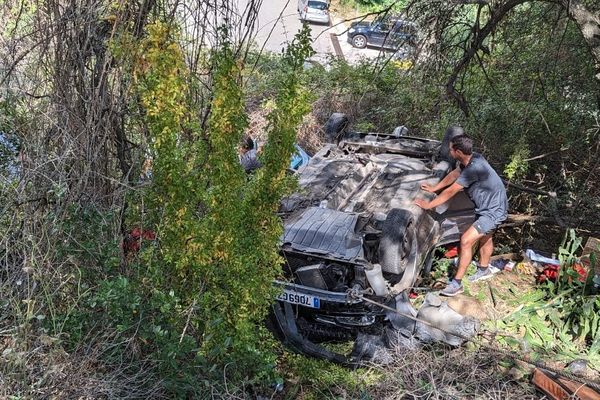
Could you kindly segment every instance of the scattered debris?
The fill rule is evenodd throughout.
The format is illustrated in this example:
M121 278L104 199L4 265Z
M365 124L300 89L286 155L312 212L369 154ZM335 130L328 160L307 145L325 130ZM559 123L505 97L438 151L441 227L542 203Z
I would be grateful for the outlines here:
M547 395L550 399L555 400L577 399L586 400L600 400L600 393L594 390L588 386L568 379L540 368L536 368L533 373L532 382L536 387Z
M440 341L453 346L458 346L464 343L463 337L469 338L474 336L480 328L480 321L476 318L464 316L460 314L449 306L448 302L442 300L436 293L428 293L423 304L419 310L417 317L420 320L416 323L415 332L415 336L419 339L427 343ZM426 325L420 321L424 321L431 325ZM460 336L455 336L449 333L455 333ZM432 325L441 329L436 329Z
M527 262L537 262L545 264L556 265L560 265L560 261L558 259L551 257L547 257L540 254L531 249L527 249L524 253L524 260Z

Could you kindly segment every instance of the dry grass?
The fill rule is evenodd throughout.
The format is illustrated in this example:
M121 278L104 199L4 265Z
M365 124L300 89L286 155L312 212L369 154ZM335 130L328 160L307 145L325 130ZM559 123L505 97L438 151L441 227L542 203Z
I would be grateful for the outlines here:
M316 153L323 145L323 138L324 134L322 129L323 123L321 123L316 116L310 114L305 117L303 124L299 128L297 135L297 143L306 151L310 154ZM266 131L267 125L267 111L260 107L249 113L249 125L246 134L264 144L267 139Z
M303 123L298 130L297 139L300 146L306 150L309 154L313 154L323 147L324 133L322 129L323 125L314 114L308 114L305 118Z
M155 370L151 364L133 363L123 360L110 364L103 360L103 353L112 345L108 337L70 352L66 351L58 338L49 336L39 329L34 332L14 332L3 337L0 343L0 399L108 399L119 398L128 399L165 398L165 393L160 381L155 378Z
M420 349L408 351L399 347L393 350L394 364L383 367L374 367L383 375L383 379L375 386L369 392L373 399L481 399L534 399L539 398L532 386L525 382L513 380L508 373L508 368L501 364L507 363L496 354L487 350L472 351L462 348L452 350L447 348L425 347Z
M353 371L349 370L344 374L330 365L322 364L317 369L321 372L309 377L293 377L286 380L285 391L272 397L277 400L290 399L314 400L319 399L354 399L377 400L416 399L537 399L542 398L525 378L526 372L521 367L517 367L494 352L484 350L473 351L463 347L455 349L441 346L416 347L416 348L397 347L388 352L394 361L390 364L380 365L373 364ZM313 364L313 360L306 359L306 365Z

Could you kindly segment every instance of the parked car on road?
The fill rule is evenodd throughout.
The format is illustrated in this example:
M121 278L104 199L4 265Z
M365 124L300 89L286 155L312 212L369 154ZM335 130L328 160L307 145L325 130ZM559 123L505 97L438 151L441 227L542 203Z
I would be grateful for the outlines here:
M404 45L414 46L417 38L417 28L414 22L390 16L387 16L378 18L371 22L362 21L353 22L348 31L348 42L358 48L363 48L370 46L396 50Z
M298 0L298 4L297 9L300 15L300 19L304 21L315 22L319 23L328 24L330 20L329 9L329 2L324 0Z
M274 305L269 326L282 341L295 350L308 355L342 363L352 362L349 355L332 352L318 343L329 341L355 340L359 334L381 335L390 323L389 311L374 305L372 301L415 315L407 295L422 271L430 271L436 247L458 241L461 233L474 219L473 204L464 196L456 196L450 206L440 214L424 210L413 204L414 198L434 196L419 189L422 183L436 184L455 166L448 155L449 137L457 132L449 130L443 141L408 136L406 127L399 127L392 134L346 132L347 118L342 114L333 114L325 128L326 137L333 143L326 145L298 170L300 191L282 200L279 212L284 222L284 232L281 239L281 253L285 261L283 269L285 278L273 283L282 291ZM415 324L410 318L401 322L396 317L394 326Z

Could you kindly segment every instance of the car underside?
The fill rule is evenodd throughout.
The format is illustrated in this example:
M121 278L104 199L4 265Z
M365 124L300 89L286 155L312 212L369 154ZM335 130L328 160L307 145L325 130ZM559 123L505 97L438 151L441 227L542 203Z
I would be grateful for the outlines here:
M273 308L270 325L275 334L289 346L301 353L341 363L353 363L352 356L329 351L322 342L354 340L360 332L379 336L391 322L390 309L399 310L406 314L417 315L408 299L408 293L418 279L421 272L430 270L436 247L458 241L463 228L474 220L472 205L465 196L460 196L446 209L428 213L412 203L417 198L434 196L419 189L422 183L438 183L454 166L443 154L443 143L439 141L402 135L402 129L392 134L347 132L335 125L334 131L327 134L335 143L326 145L298 173L301 190L281 202L280 213L285 224L280 253L284 258L284 279L274 282L281 291Z

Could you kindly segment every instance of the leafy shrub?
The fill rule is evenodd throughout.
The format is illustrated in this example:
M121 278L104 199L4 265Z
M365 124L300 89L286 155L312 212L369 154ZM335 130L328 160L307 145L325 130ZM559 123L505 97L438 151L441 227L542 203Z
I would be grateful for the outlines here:
M150 26L149 37L140 44L138 67L135 74L148 128L153 160L152 182L128 217L132 222L145 220L156 233L158 245L142 250L133 266L140 271L137 279L143 298L150 298L148 323L155 335L150 340L171 378L193 383L193 375L180 379L187 370L181 366L201 365L207 375L213 370L218 377L227 364L227 374L235 379L259 377L272 373L274 355L262 323L273 297L272 281L280 272L278 241L282 231L280 220L275 214L281 197L293 187L293 181L285 174L294 146L296 129L308 109L306 92L300 86L300 74L304 60L311 52L306 26L283 56L284 72L276 76L274 107L268 118L268 139L261 154L262 168L248 179L238 161L237 148L247 124L239 63L223 31L223 45L211 55L214 65L212 106L207 130L202 132L191 111L194 107L185 96L186 68L172 28L163 24Z
M311 53L308 28L304 29L282 57L280 73L271 76L274 82L273 99L266 129L268 138L260 155L263 167L248 177L239 163L237 149L247 124L243 88L241 84L242 66L223 32L223 45L212 53L213 70L211 111L206 130L202 130L186 88L189 77L175 29L168 24L156 23L148 27L148 35L139 41L127 36L111 44L116 57L127 57L136 98L143 111L128 122L133 135L146 134L147 152L152 162L151 176L127 194L127 212L73 207L54 228L61 241L55 248L56 260L69 260L68 265L75 271L73 279L58 294L45 287L52 315L45 324L52 333L63 337L71 350L97 334L115 342L102 352L105 360L113 362L125 358L135 363L151 358L165 388L176 397L199 396L206 387L198 384L199 375L210 385L219 380L239 382L258 381L273 377L275 361L274 342L262 323L274 298L273 279L280 275L281 258L277 250L283 227L276 213L281 197L296 187L295 178L286 173L294 148L296 129L309 109L309 94L301 85L303 62ZM126 240L122 243L116 239L124 235Z
M584 357L594 362L600 361L598 357L600 349L600 296L591 294L589 290L592 284L593 274L588 274L587 279L581 279L581 272L573 268L577 260L576 253L581 247L581 239L570 229L559 249L560 269L556 282L548 281L533 292L523 295L520 299L522 306L498 323L500 328L517 332L523 336L523 342L519 344L525 347L525 350L566 359L571 359ZM512 344L512 339L507 340Z

